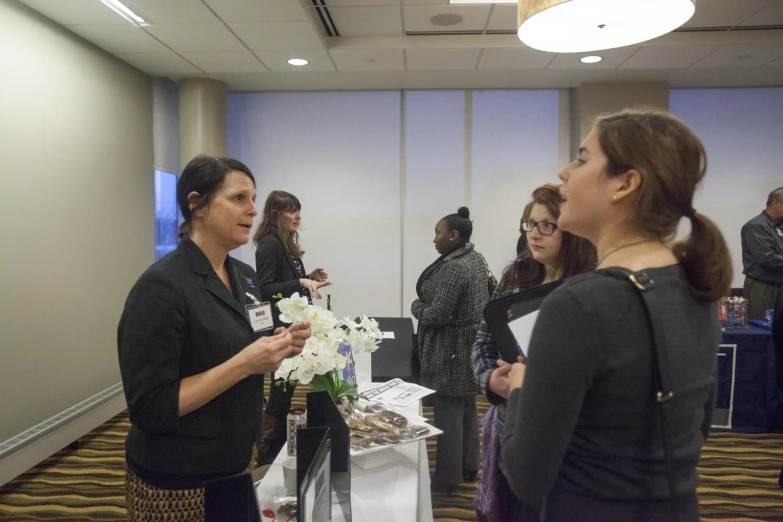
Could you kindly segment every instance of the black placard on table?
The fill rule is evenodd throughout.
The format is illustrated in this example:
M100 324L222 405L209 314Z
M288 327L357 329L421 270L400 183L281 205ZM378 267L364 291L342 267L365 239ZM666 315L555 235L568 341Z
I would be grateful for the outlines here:
M311 392L307 394L308 427L329 427L328 436L331 440L331 482L341 508L345 522L352 522L351 507L351 495L350 430L332 399L326 391L320 392Z
M329 427L309 427L297 429L297 522L328 522L331 518L331 441L328 435Z

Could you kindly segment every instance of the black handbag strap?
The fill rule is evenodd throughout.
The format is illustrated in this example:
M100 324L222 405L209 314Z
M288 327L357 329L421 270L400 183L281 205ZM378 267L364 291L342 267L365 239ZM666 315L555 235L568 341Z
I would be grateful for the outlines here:
M675 393L671 386L669 379L669 362L662 330L663 322L653 320L653 307L651 292L655 287L655 282L645 271L633 272L624 268L614 267L600 272L626 281L630 281L640 297L650 331L652 335L653 369L657 388L655 398L660 421L660 428L666 466L670 498L674 501L676 494L675 488L673 451L669 421L669 415L672 401L675 397Z

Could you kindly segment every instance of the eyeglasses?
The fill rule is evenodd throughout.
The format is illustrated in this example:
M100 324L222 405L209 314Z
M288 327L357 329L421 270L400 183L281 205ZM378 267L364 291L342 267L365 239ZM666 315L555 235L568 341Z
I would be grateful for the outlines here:
M557 224L546 221L541 221L537 222L530 219L521 219L521 229L528 233L532 232L534 228L538 228L539 233L546 236L552 235L557 228L558 228Z

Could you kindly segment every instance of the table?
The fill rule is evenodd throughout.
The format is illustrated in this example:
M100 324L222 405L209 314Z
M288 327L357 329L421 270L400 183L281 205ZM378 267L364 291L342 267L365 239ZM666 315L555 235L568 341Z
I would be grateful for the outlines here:
M402 460L370 469L364 470L352 463L351 469L351 498L353 522L433 522L428 457L425 440L401 446L398 450L402 455ZM269 504L268 499L274 496L276 491L283 486L283 474L282 463L288 455L284 447L256 489L259 507L263 509ZM371 382L371 354L355 354L355 362L357 381L361 387ZM421 400L404 409L421 416ZM333 521L338 522L342 521L342 513L338 506L333 504Z
M744 433L765 433L774 431L783 425L783 382L777 382L777 365L783 365L783 355L776 354L770 331L752 326L739 329L724 330L722 343L719 348L717 366L717 388L716 405L712 428Z

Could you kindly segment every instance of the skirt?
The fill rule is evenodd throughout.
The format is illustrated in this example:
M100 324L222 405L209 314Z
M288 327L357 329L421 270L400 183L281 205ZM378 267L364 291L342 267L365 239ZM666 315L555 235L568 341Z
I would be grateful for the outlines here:
M163 489L151 485L126 465L126 475L125 479L128 522L204 522L204 488L186 489ZM255 454L245 471L250 473L256 466Z

